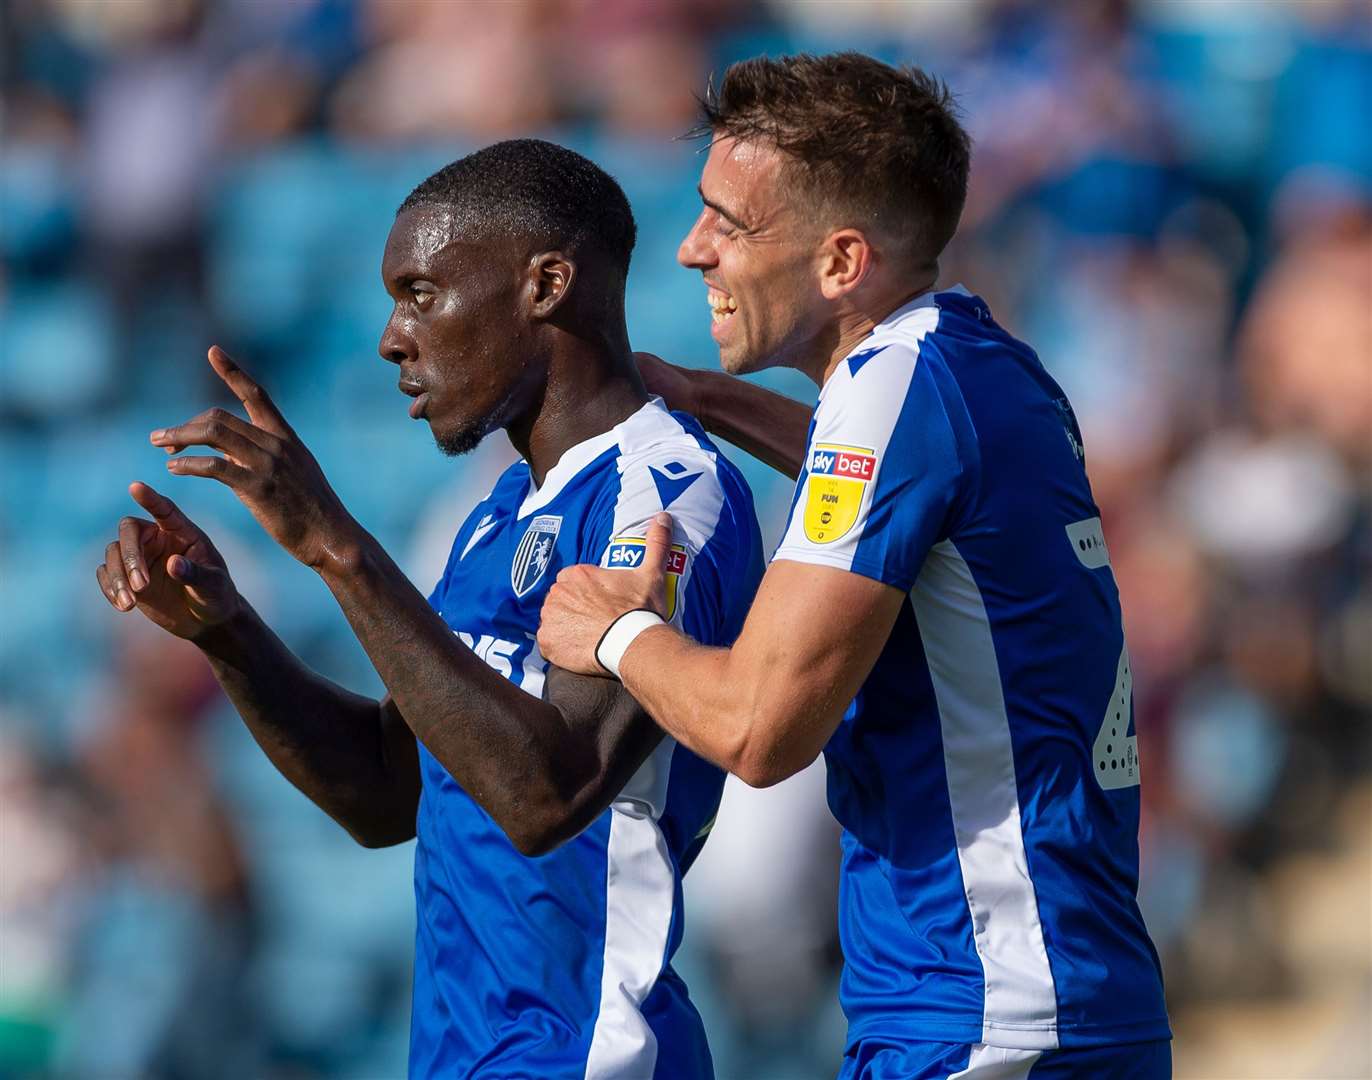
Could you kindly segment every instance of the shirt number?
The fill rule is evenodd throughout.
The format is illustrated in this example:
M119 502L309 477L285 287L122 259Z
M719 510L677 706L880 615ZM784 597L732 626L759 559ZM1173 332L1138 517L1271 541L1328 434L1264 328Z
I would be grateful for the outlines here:
M1118 662L1115 683L1092 749L1093 771L1100 786L1107 791L1140 784L1140 770L1136 735L1127 735L1132 722L1132 676L1126 645L1122 649ZM1103 568L1112 571L1099 516L1066 525L1066 534L1079 561L1086 567L1093 570Z

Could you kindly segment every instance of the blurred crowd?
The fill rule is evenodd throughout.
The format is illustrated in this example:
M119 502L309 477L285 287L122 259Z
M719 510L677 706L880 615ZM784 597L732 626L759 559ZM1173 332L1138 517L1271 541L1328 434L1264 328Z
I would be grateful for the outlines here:
M672 258L698 207L699 144L683 138L710 74L749 54L856 48L948 79L975 140L972 196L941 280L982 294L1001 322L1033 345L1074 401L1123 599L1144 775L1143 906L1166 969L1181 1075L1256 1076L1244 1064L1194 1051L1251 1001L1299 1018L1324 1049L1269 1075L1366 1075L1372 979L1372 796L1372 15L1359 0L527 0L6 0L0 7L0 1055L0 1077L402 1077L413 928L409 848L363 852L271 770L236 721L195 650L107 608L93 578L135 478L159 483L214 535L247 596L308 662L359 692L379 687L325 590L269 544L230 496L209 484L165 480L145 433L221 402L202 358L219 341L269 386L348 504L428 592L456 525L511 454L500 438L457 463L436 454L374 350L388 307L377 270L392 212L409 188L446 160L498 138L537 133L582 150L620 179L641 223L628 304L634 345L698 367L715 364L702 286ZM721 1080L800 1080L832 1074L842 1049L833 911L837 849L819 766L765 793L730 784L713 838L687 882L688 928L680 962L711 1031ZM788 503L787 483L741 456L772 541ZM814 399L800 380L769 374L769 385Z

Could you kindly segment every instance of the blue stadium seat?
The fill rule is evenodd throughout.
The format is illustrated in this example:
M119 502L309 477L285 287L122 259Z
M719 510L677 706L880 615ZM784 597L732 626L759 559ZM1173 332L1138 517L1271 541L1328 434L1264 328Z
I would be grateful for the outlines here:
M291 344L299 328L316 315L324 293L319 276L328 274L327 254L336 247L341 195L337 153L320 143L304 141L242 160L232 167L219 188L211 217L211 294L219 318L240 339L256 349Z
M10 141L0 159L0 257L12 262L31 260L58 253L72 239L75 223L74 194L71 181L73 173L57 144L27 144L17 139Z
M81 412L112 389L115 376L111 314L102 294L88 283L74 279L40 282L18 279L11 284L0 315L6 329L0 336L0 400L6 409L36 418L52 418ZM60 378L56 376L55 359L61 360Z

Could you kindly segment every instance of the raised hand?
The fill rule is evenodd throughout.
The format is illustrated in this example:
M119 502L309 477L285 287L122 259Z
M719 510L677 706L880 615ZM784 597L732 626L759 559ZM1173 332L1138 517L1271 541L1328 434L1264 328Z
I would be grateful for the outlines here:
M207 446L225 455L173 457L166 465L173 474L213 478L230 487L272 538L299 561L318 570L340 550L342 542L359 529L327 481L315 459L288 424L265 390L215 345L207 354L212 368L243 404L248 420L216 407L178 426L152 432L149 441L173 454L192 446Z
M97 568L96 578L108 602L122 613L137 609L151 621L176 636L192 640L210 628L229 619L238 610L239 598L223 559L207 536L170 500L146 484L135 481L128 490L136 502L153 517L149 520L126 515L118 525L118 538L107 545L104 563Z
M594 652L609 626L622 614L638 609L651 609L666 618L666 569L672 541L671 516L659 512L646 532L643 562L635 569L605 569L583 564L562 569L545 598L537 640L541 654L553 664L581 674L606 675Z

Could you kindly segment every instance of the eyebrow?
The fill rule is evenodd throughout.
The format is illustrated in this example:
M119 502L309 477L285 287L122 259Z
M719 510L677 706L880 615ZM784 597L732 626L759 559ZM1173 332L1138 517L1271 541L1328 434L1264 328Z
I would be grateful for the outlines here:
M705 196L702 188L698 185L697 190L704 205L718 213L735 227L746 231L748 226L724 207Z

